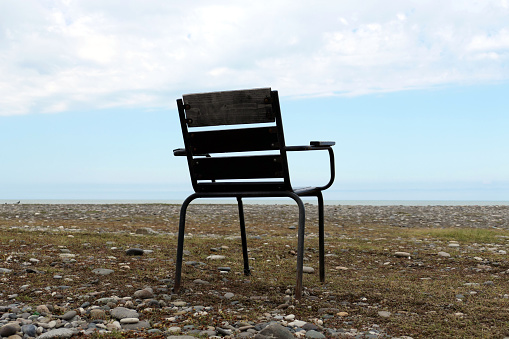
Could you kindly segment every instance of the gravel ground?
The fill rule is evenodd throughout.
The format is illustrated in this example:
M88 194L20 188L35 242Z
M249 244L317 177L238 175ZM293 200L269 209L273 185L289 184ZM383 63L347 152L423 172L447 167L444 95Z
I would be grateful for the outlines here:
M30 278L42 273L41 264L49 259L47 267L77 267L88 262L63 246L56 248L42 246L40 256L31 256L34 251L18 239L11 239L12 246L1 244L10 251L0 256L0 278L5 290L0 290L0 338L62 338L76 336L86 336L132 329L137 337L170 338L187 335L213 337L267 338L271 336L278 338L304 337L309 338L346 337L365 338L394 338L376 324L362 329L327 327L323 322L329 317L343 317L341 309L334 307L320 309L315 319L299 319L294 315L295 305L291 303L292 290L283 291L281 303L275 311L267 312L255 319L240 319L234 322L225 320L200 329L186 319L204 318L222 311L216 303L200 304L184 300L173 294L167 285L172 279L159 279L149 286L142 284L129 284L129 293L120 295L113 281L105 285L112 289L90 292L99 280L106 278L115 271L97 266L92 272L94 276L87 277L52 275L53 285L42 289L31 289ZM121 232L137 234L176 234L180 206L157 204L124 204L98 205L88 204L56 205L0 204L0 230L42 231L53 228L72 231L73 222L83 229L88 226L96 232ZM447 227L509 229L509 206L342 206L326 206L326 230L331 228L378 225L435 228ZM215 225L214 234L232 234L228 226L237 222L236 205L195 204L190 206L188 213L188 230L199 224ZM295 227L297 207L290 205L267 206L247 204L245 208L246 222L255 229L258 224L284 224L285 230ZM242 306L234 293L217 291L217 297L221 305ZM48 293L58 301L53 303L35 304L26 296L37 296ZM148 322L148 316L154 309L162 310L170 315L158 323ZM306 203L308 226L316 225L316 206ZM130 248L123 254L141 257L151 252ZM66 297L66 291L72 287L80 291L88 291L86 295ZM262 303L267 299L262 295L251 295L249 303ZM21 278L27 282L7 292L7 286ZM58 261L50 261L47 252L53 255L58 252ZM191 285L209 284L206 280L197 279ZM390 312L377 312L381 318L392 316ZM139 227L148 221L151 227ZM224 273L229 273L229 267L224 267ZM110 256L103 260L116 260ZM89 265L95 266L91 258ZM73 286L79 280L81 285Z

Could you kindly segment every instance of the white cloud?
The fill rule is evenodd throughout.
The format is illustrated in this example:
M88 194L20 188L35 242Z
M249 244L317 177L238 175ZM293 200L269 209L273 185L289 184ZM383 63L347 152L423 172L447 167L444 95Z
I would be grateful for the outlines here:
M432 1L395 1L388 3L371 0L357 4L325 1L279 2L260 1L248 3L224 0L215 2L201 1L181 3L158 0L137 1L131 0L74 0L22 1L7 0L0 4L0 115L8 115L117 107L173 107L174 100L183 93L203 91L268 86L279 89L282 95L353 95L446 85L486 82L509 79L509 30L507 1L463 1L459 3Z

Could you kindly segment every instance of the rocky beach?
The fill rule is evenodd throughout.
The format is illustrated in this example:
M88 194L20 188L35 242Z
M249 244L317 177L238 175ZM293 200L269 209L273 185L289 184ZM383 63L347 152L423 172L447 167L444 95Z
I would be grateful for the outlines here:
M0 337L13 339L86 337L123 338L225 337L246 338L425 338L439 330L446 337L476 335L476 331L462 332L462 322L486 326L499 337L509 336L505 327L492 324L509 316L509 286L505 281L508 273L509 206L361 206L329 205L325 207L327 284L320 284L317 278L317 207L306 203L306 269L304 298L298 301L293 298L297 209L295 205L245 205L249 252L253 276L243 276L236 205L192 204L188 210L182 294L172 293L179 205L151 204L60 204L0 204ZM446 319L443 330L426 327L426 322L436 318ZM452 323L458 324L458 332L444 328ZM438 293L437 286L450 286Z

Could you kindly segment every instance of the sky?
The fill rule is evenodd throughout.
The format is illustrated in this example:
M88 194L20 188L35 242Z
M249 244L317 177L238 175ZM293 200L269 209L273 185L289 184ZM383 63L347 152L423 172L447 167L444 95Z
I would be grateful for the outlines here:
M100 0L1 0L0 9L0 201L36 199L183 199L192 192L185 158L172 156L172 149L183 146L175 100L188 93L269 87L279 92L287 145L306 145L312 140L335 140L336 182L324 195L326 200L436 200L509 201L509 0L417 1L244 1ZM290 155L290 169L293 186L321 185L329 180L327 152L303 152Z

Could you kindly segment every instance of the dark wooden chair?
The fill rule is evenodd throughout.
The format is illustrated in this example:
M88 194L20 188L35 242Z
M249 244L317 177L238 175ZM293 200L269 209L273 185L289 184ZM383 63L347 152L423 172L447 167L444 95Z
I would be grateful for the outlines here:
M315 196L318 200L319 224L319 269L321 282L325 280L324 257L324 207L322 191L331 186L335 176L333 146L335 142L311 142L309 146L286 146L284 136L278 94L269 88L185 95L177 103L185 147L173 151L175 156L186 156L194 192L182 204L180 215L174 291L178 293L181 283L181 278L186 212L188 205L196 198L236 198L238 204L245 275L250 275L242 197L289 197L296 201L299 211L299 217L297 259L297 278L295 296L299 300L302 295L302 279L304 254L305 208L300 196ZM325 150L329 152L330 162L330 180L325 186L296 189L291 186L287 158L287 151ZM257 126L246 127L249 123ZM219 127L226 125L230 127Z

